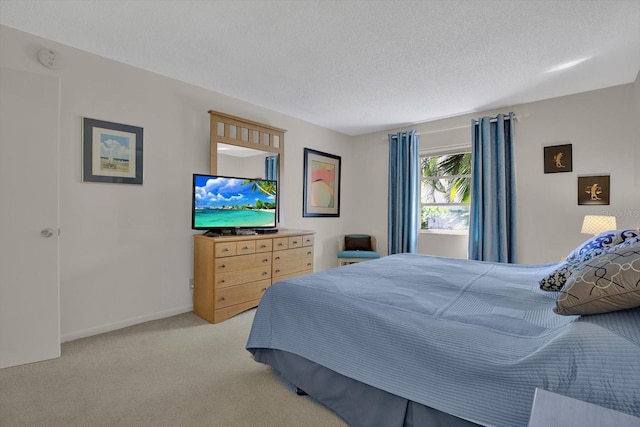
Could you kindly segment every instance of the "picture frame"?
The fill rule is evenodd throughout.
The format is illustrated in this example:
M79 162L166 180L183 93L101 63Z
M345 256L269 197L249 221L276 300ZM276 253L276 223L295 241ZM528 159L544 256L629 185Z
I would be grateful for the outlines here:
M561 145L548 146L544 147L544 174L553 173L572 172L572 144L563 144Z
M143 185L143 128L129 125L83 117L82 126L83 141L82 146L82 182L96 182Z
M304 148L304 173L303 196L303 217L340 217L340 189L341 167L341 157L307 148Z
M578 192L578 205L610 205L610 175L596 175L594 176L579 176L577 182Z

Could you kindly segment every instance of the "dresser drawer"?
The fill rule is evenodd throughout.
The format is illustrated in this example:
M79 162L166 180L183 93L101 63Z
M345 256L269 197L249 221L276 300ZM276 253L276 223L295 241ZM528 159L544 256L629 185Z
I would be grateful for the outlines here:
M217 244L216 242L214 252L216 258L221 257L235 256L237 248L237 242L222 242Z
M244 283L252 282L271 278L271 270L268 264L260 267L243 269L243 270L220 273L216 274L214 285L216 289L226 287L232 286Z
M271 281L268 279L256 282L228 287L216 290L215 303L216 309L218 309L234 305L261 298L264 292L270 285Z
M245 255L228 258L215 259L215 263L214 270L216 274L228 272L244 270L245 269L266 266L271 266L272 253L257 253L259 254Z
M313 269L313 247L303 247L275 253L274 252L272 277L275 279L292 273L309 270Z
M214 311L212 323L219 323L227 319L249 309L253 308L258 306L260 302L260 298L255 300L253 300L237 304L218 309Z
M256 247L255 251L256 253L267 252L271 252L272 250L273 244L273 240L271 239L262 239L256 241Z
M303 246L313 246L314 242L314 236L312 235L304 235L303 237L302 235L303 242Z
M273 251L279 251L283 250L288 249L289 239L290 238L284 237L280 238L274 238L273 241Z
M273 266L273 273L272 275L275 280L283 276L302 271L313 270L313 260L297 259L284 262L282 264Z
M273 278L273 282L274 284L280 281L286 280L291 278L298 277L303 275L310 274L314 272L312 268L308 270L302 270L287 274L278 275L278 276Z
M290 237L288 240L288 247L291 248L297 248L302 247L303 243L302 236L293 236L295 237Z
M303 247L299 248L291 249L285 251L277 252L273 254L273 265L277 265L286 262L299 259L305 259L313 260L313 247Z
M247 240L249 241L243 241L237 242L236 247L236 254L239 255L251 254L256 252L256 241L252 240Z

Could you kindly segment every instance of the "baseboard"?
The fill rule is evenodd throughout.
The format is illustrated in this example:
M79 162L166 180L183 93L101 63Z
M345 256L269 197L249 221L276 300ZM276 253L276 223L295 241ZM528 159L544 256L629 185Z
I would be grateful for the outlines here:
M61 343L91 336L131 326L149 321L156 320L192 311L193 309L193 305L189 305L187 306L179 307L164 311L145 315L120 321L82 330L66 333L61 336Z

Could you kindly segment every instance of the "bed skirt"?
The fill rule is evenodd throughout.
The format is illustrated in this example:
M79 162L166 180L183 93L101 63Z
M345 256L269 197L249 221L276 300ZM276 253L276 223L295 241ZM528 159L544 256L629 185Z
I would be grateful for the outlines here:
M251 350L256 361L270 366L283 383L293 391L298 388L335 413L351 427L419 427L470 427L479 425L392 394L344 376L332 370L289 352L271 349L256 348Z

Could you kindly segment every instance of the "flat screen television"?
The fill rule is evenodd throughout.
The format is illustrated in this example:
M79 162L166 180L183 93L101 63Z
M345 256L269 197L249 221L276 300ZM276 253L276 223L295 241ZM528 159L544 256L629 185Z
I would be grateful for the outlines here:
M249 178L197 174L193 174L192 197L192 229L224 233L240 229L268 229L276 227L277 207L277 181Z

